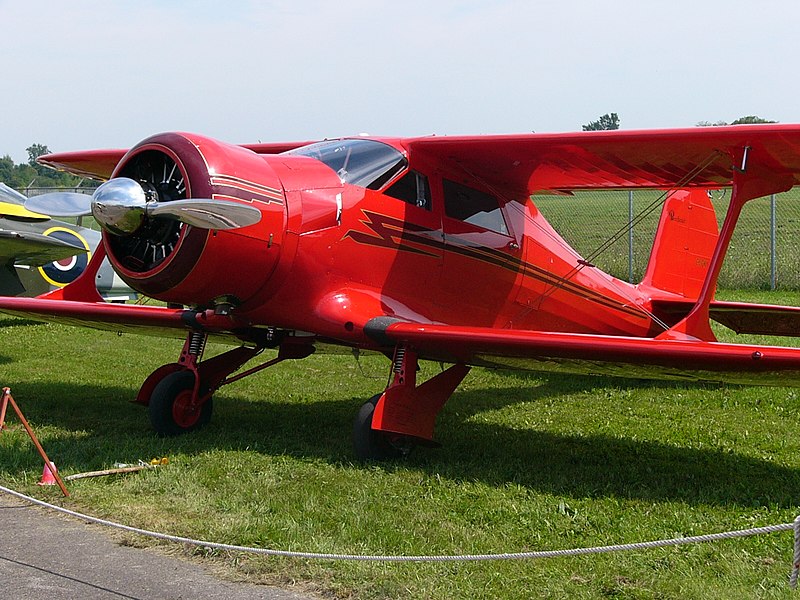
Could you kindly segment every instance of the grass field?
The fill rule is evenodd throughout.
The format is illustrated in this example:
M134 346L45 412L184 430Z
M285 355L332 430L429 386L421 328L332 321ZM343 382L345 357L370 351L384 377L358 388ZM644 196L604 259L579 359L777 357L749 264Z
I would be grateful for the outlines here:
M385 554L492 553L582 547L694 535L793 521L800 510L799 390L784 388L738 388L473 370L440 415L437 430L442 449L416 450L405 462L354 464L350 447L351 422L360 404L386 384L387 366L381 357L317 356L273 368L218 392L213 421L207 429L181 438L159 439L150 431L145 409L130 403L143 379L159 365L176 359L181 342L83 330L0 317L0 385L9 387L63 475L111 467L115 463L169 456L169 466L139 474L73 481L71 498L63 501L57 488L39 488L42 463L13 414L0 438L0 482L12 488L98 516L169 533L236 544L318 552ZM711 544L568 559L442 564L346 563L266 558L165 546L165 550L212 563L230 578L298 586L341 598L519 598L542 597L623 598L793 598L787 584L793 550L789 532ZM736 294L739 299L798 304L797 294ZM149 545L157 543L126 534L124 544ZM440 366L425 364L424 375L434 374Z

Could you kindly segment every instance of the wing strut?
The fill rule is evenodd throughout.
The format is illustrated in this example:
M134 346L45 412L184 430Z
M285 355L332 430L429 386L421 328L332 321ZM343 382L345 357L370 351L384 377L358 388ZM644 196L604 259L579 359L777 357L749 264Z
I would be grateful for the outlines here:
M780 173L758 164L752 166L748 164L753 149L749 146L743 146L739 163L732 166L733 174L733 183L731 200L720 233L700 294L694 306L686 317L668 330L655 338L660 339L717 341L710 325L710 305L714 298L719 275L732 237L745 203L753 199L789 190L794 182L790 175Z

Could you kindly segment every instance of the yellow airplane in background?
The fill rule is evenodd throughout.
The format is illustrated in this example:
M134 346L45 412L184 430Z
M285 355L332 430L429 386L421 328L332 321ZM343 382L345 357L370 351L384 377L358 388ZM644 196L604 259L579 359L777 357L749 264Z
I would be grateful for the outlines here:
M101 238L101 233L86 227L52 219L47 215L31 212L24 207L25 196L0 182L0 296L36 296L71 283L84 271ZM96 282L98 290L105 299L112 301L124 301L136 297L135 293L121 281L106 261L98 273Z

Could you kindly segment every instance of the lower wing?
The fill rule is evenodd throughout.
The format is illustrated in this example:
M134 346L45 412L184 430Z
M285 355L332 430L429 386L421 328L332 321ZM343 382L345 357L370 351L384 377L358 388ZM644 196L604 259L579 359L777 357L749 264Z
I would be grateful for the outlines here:
M370 336L383 346L406 344L416 350L421 358L499 368L607 375L636 378L705 381L755 385L800 386L800 348L736 344L700 341L672 340L598 335L418 324L380 318L368 323L367 330Z
M407 345L415 350L420 358L488 367L608 375L637 378L706 381L756 385L800 386L800 348L684 340L660 340L644 338L411 323L388 317L379 317L368 321L363 331L375 342L375 348L387 350L398 345ZM265 330L228 316L177 308L24 298L1 297L0 312L85 327L182 338L191 330L203 332L235 342L257 342Z
M249 341L254 335L255 329L230 317L217 315L210 311L201 312L179 308L94 302L85 302L36 298L0 297L0 312L16 316L76 326L119 332L125 332L162 337L184 338L188 332L194 330L208 333L216 338L223 337L234 343L238 341Z

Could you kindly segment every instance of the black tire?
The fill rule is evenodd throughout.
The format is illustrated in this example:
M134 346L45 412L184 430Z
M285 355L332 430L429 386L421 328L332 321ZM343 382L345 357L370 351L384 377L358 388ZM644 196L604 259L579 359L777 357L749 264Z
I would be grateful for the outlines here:
M402 458L408 455L413 447L413 443L407 438L400 436L392 436L383 432L373 430L371 426L376 405L381 395L378 394L362 405L355 419L353 431L353 444L355 455L359 461L382 461Z
M195 410L188 410L186 405L191 398L194 385L195 377L191 371L186 370L171 373L164 377L154 388L150 398L148 407L151 424L159 436L170 437L197 430L204 426L210 421L213 408L212 398L208 399L204 404Z

